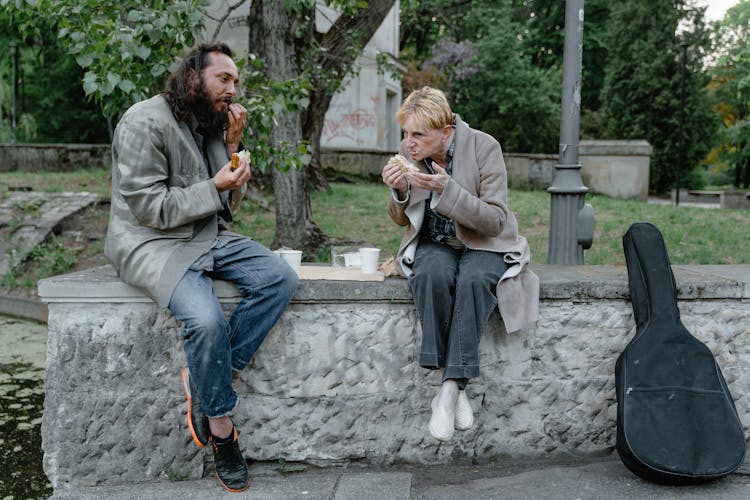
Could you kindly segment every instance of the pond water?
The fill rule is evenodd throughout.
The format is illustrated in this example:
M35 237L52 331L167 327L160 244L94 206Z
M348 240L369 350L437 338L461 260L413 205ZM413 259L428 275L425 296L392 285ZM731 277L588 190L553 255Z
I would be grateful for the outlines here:
M52 489L42 469L41 425L44 395L44 370L47 334L47 325L0 315L0 393L0 500L47 499L52 493Z

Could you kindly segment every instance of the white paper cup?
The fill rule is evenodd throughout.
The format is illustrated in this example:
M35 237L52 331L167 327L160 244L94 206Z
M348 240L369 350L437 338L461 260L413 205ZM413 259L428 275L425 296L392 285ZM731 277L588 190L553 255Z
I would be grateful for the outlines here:
M344 259L344 267L351 268L360 267L361 263L361 259L359 251L351 253L347 253L343 255Z
M302 250L282 249L279 252L280 257L296 272L299 277L301 262L302 254Z
M373 274L377 272L380 249L376 248L360 248L359 250L361 265L361 272L368 274Z

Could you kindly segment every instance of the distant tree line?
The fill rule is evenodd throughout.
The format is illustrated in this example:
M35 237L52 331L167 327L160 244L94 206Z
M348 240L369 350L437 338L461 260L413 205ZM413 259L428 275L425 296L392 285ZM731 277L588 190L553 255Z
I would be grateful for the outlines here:
M107 127L99 106L87 100L82 85L85 70L78 65L74 56L70 55L58 39L54 18L38 20L40 31L33 36L22 34L11 18L0 11L0 111L0 142L27 142L100 143L109 142ZM12 108L14 87L16 87L15 112ZM16 129L11 128L13 115L16 119ZM17 69L14 68L16 51Z
M712 110L721 117L721 125L718 144L709 156L712 160L723 161L724 171L735 187L750 188L750 0L740 0L735 6L731 7L717 27L716 38L717 59L711 72L711 81L708 86L712 103Z
M707 181L747 187L750 180L750 84L749 49L750 0L740 0L715 27L706 25L704 11L691 0L631 0L624 2L585 0L581 129L582 138L611 139L647 139L652 145L650 192L665 194L679 181L682 187L700 187ZM557 152L559 126L565 1L540 0L401 0L401 58L408 68L402 82L405 92L427 83L445 89L456 111L469 123L498 137L507 152ZM0 9L14 14L0 16L0 46L10 48L12 43L19 45L18 93L16 107L17 128L10 129L13 62L11 49L0 53L0 141L71 142L108 142L113 122L129 103L160 89L151 81L161 81L169 66L163 61L171 38L190 44L206 2L201 0L158 2L140 14L127 12L125 4L139 4L133 0L106 7L108 11L120 11L124 23L133 28L130 41L119 31L104 47L75 38L86 33L60 29L80 21L89 27L106 31L105 25L95 26L101 2L48 2L50 6L64 5L68 16L19 17L18 1L0 0ZM261 102L278 102L281 108L299 109L303 125L314 110L315 116L325 112L330 95L339 85L321 88L320 98L307 99L312 87L283 90L262 79L263 65L250 61L255 85L273 92ZM687 43L683 147L684 170L680 171L679 130L683 43ZM299 150L304 162L318 163L315 120L299 134L313 148ZM302 82L342 82L345 70L322 74L312 65ZM314 9L314 0L301 0L286 10L291 19L307 18ZM706 179L704 163L716 165L714 178ZM270 115L258 122L256 130L273 126ZM300 66L315 60L301 54ZM120 50L129 43L134 47L132 53ZM356 2L338 2L344 9ZM288 22L290 31L300 23Z
M696 7L694 0L629 0L623 3L606 0L586 0L584 10L581 134L584 139L647 139L654 149L651 159L650 192L664 195L679 181L682 187L701 187L707 181L703 164L706 160L716 163L718 172L750 161L747 119L748 86L748 23L750 0L741 0L716 27L706 26L705 7ZM401 2L401 56L408 68L404 81L405 91L426 84L439 86L447 91L456 111L471 124L496 136L508 152L556 152L558 143L565 15L565 2L544 0L405 0ZM684 171L680 171L679 129L680 125L683 43L687 43L686 62L683 150ZM747 166L741 176L737 168L732 179L720 175L710 181L747 186Z

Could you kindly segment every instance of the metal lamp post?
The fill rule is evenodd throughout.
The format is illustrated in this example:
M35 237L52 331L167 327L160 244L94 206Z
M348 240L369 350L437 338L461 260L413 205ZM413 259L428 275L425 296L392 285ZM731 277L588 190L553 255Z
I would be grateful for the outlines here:
M584 264L583 250L590 248L593 240L594 215L592 206L585 203L585 195L588 191L581 178L578 154L579 142L581 94L581 77L583 37L584 0L566 0L562 103L560 132L559 159L552 185L547 189L551 196L548 264Z
M683 49L681 75L681 87L680 110L679 130L678 137L679 159L676 175L676 188L675 205L679 205L680 195L680 178L681 172L684 168L684 152L683 133L685 117L685 88L686 66L686 60L687 48L691 45L685 41L680 44Z

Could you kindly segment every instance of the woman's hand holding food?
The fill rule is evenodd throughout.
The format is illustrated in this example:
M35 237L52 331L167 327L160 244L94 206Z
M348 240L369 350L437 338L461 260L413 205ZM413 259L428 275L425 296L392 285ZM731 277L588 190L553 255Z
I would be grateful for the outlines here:
M393 156L383 168L382 175L383 182L389 187L398 191L400 197L404 197L408 189L408 181L405 172L401 165L397 160L396 156Z
M421 172L410 174L409 179L412 186L442 194L445 187L449 181L450 177L444 168L434 161L432 163L432 167L436 174L423 173Z

